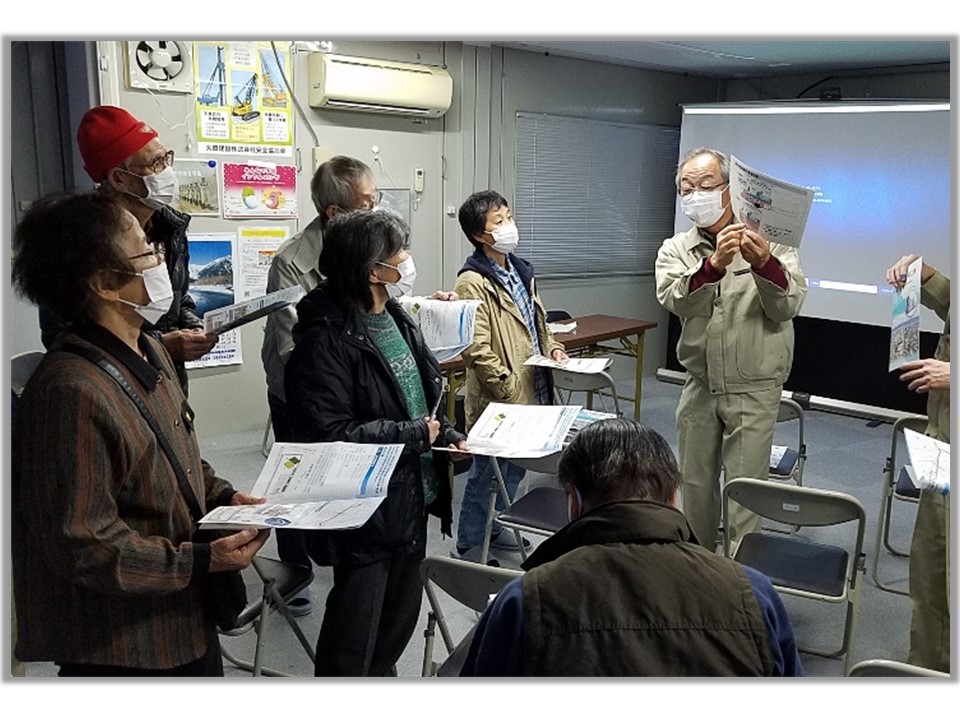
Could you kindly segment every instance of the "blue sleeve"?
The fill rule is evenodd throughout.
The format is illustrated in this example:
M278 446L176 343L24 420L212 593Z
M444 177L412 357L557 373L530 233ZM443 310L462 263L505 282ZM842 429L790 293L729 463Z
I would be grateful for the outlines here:
M766 625L774 662L774 677L787 677L804 676L803 670L790 620L782 600L770 581L765 575L750 567L744 566Z
M479 620L467 657L461 670L461 676L495 677L514 677L522 675L523 598L522 577L518 577L506 585L487 608Z

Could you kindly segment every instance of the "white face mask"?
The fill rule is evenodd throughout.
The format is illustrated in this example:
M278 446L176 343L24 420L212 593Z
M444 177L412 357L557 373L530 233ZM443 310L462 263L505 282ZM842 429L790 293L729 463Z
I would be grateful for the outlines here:
M399 271L401 278L395 283L384 283L385 288L391 298L398 298L402 296L412 294L417 274L413 258L409 257L398 265L394 266L380 262L378 264Z
M159 173L151 175L140 176L125 170L123 171L141 178L147 190L147 197L141 197L132 193L128 193L152 209L159 210L165 206L169 206L179 194L179 186L178 179L171 166L167 166Z
M504 254L509 254L515 251L519 243L519 233L517 227L512 221L497 228L490 232L485 231L486 234L491 234L495 242L492 246L493 249Z
M141 273L125 273L142 277L150 302L146 305L139 305L122 298L118 298L121 303L132 306L145 321L151 324L156 324L169 310L173 301L174 293L166 265L162 263Z
M685 215L699 227L704 228L710 227L720 220L726 209L722 201L722 190L711 190L709 191L695 191L685 196L681 196L681 208Z

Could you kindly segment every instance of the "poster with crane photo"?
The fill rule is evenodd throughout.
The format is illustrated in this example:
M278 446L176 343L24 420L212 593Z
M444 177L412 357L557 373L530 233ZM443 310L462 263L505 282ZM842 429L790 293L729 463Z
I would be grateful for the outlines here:
M279 42L197 42L193 46L198 152L214 154L241 154L258 157L293 157L293 106L287 84L291 77L291 62L288 44Z
M190 286L189 293L196 305L196 312L202 318L207 312L236 303L234 267L236 237L235 233L189 233L188 237ZM199 359L185 363L188 369L238 364L242 363L240 333L238 329L222 333L218 342L210 352Z

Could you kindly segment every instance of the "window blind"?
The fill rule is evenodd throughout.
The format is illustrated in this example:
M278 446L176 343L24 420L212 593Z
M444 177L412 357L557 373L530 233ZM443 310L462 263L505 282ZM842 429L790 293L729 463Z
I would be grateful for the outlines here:
M516 191L514 212L521 237L519 254L533 263L539 277L653 274L657 250L664 239L673 234L676 199L674 176L679 148L679 129L657 126L620 124L543 114L517 112Z

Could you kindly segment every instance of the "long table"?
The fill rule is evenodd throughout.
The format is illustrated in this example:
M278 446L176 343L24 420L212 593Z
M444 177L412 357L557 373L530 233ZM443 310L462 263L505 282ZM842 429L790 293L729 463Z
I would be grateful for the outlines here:
M634 420L640 420L644 342L644 335L647 330L657 327L657 322L631 319L599 314L595 314L572 319L563 323L577 322L577 329L571 333L558 333L553 336L566 347L568 354L604 356L614 354L634 358L636 362L634 397L619 396L634 403ZM441 364L447 380L447 414L452 421L455 417L456 394L465 382L465 364L460 356ZM611 341L618 341L615 345L607 344Z

